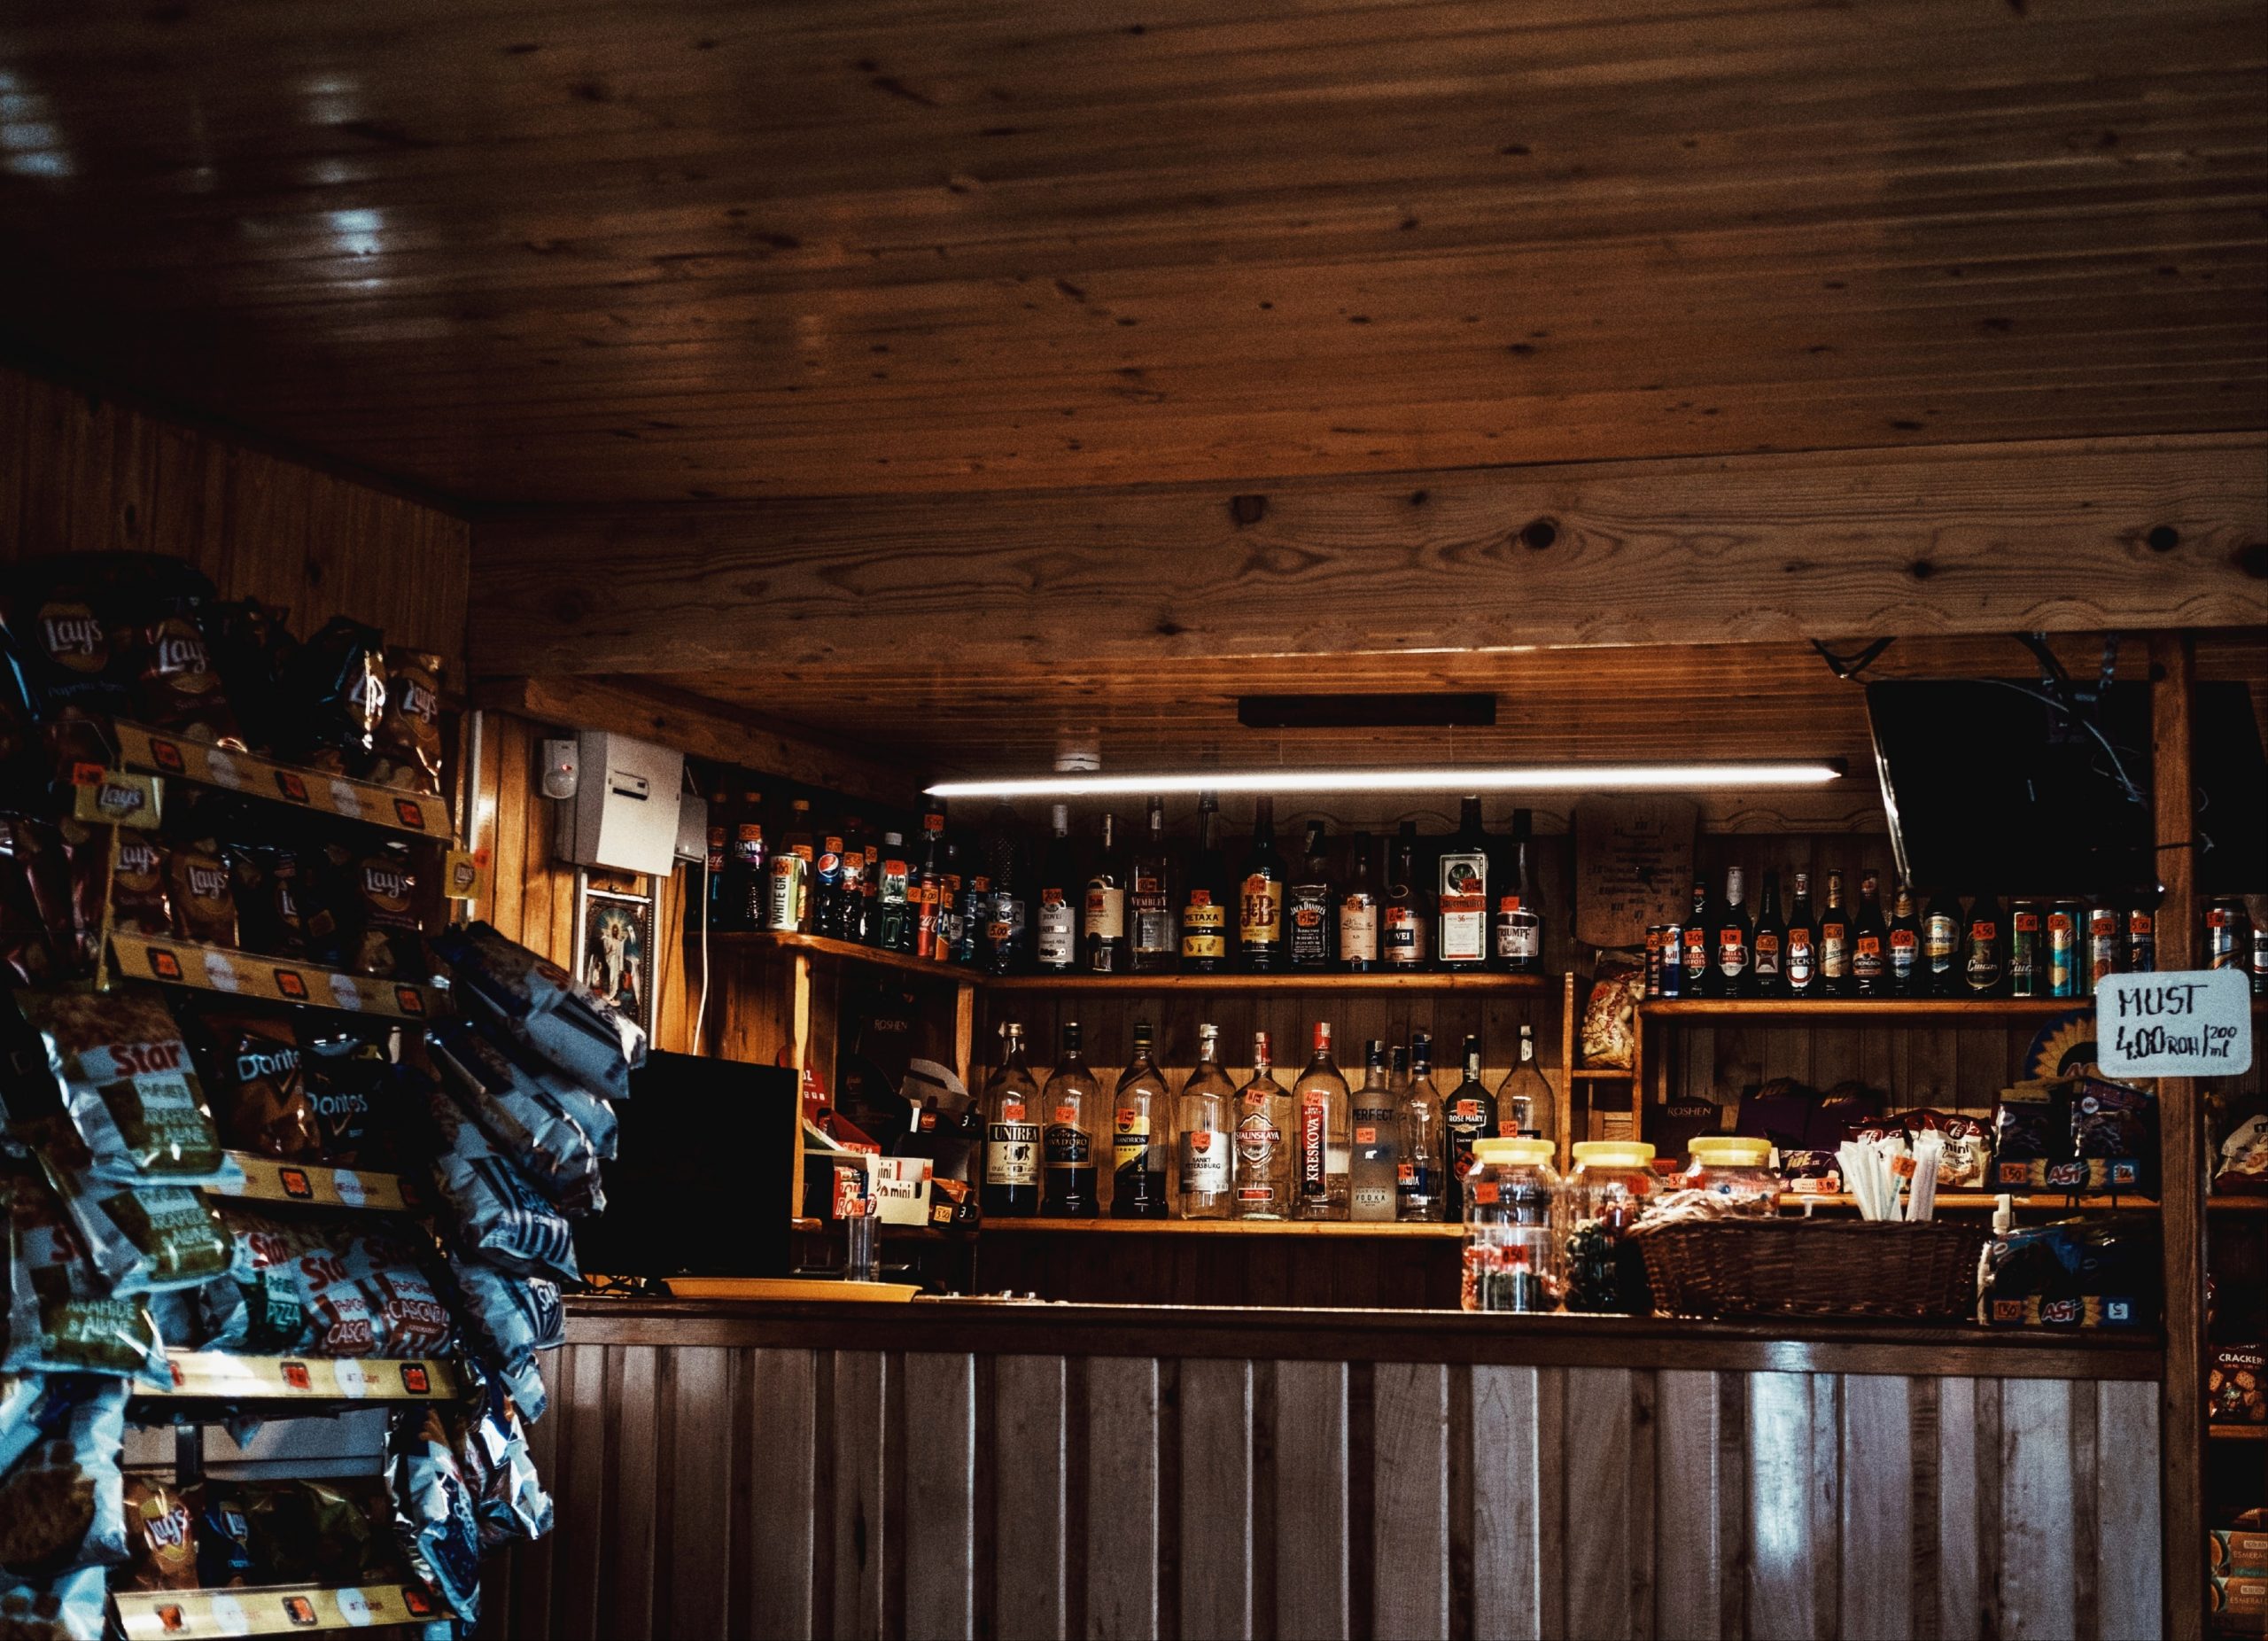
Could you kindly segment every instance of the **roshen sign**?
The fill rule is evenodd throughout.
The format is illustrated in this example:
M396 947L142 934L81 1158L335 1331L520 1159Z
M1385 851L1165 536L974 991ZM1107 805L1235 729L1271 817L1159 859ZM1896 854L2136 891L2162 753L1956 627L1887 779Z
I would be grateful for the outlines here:
M2116 1078L2239 1075L2250 1068L2253 1052L2249 977L2236 969L2110 975L2101 979L2097 993L2098 1062L2104 1074Z

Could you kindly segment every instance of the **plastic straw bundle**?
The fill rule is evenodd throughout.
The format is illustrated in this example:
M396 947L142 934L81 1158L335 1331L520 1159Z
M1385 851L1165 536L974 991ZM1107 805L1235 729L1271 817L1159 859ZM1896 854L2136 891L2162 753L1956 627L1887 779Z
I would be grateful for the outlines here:
M1843 1179L1865 1220L1924 1221L1933 1218L1938 1172L1945 1142L1942 1133L1926 1130L1915 1136L1910 1155L1903 1136L1889 1135L1868 1141L1846 1141L1837 1150ZM1910 1196L1901 1196L1901 1187L1910 1182Z

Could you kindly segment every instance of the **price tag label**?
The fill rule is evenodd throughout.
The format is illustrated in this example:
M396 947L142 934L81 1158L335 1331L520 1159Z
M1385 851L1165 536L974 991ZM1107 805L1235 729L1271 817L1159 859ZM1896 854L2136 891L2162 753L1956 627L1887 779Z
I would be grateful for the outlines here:
M363 998L361 989L353 976L334 972L329 976L329 986L334 1005L343 1010L360 1012L363 1007Z
M2104 1074L2114 1078L2241 1075L2253 1062L2249 981L2241 969L2217 969L2103 976L2096 997L2098 1062Z

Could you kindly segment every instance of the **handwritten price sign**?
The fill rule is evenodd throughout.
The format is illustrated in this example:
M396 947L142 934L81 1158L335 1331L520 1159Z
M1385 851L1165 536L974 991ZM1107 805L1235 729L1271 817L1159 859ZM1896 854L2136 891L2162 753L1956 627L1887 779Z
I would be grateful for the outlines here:
M2099 1064L2113 1078L2239 1075L2253 1064L2249 977L2235 969L2105 976L2096 992Z

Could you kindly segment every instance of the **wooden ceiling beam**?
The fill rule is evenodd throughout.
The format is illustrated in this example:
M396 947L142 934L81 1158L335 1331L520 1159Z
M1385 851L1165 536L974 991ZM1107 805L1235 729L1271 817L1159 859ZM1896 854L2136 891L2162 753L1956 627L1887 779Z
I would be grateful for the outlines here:
M2146 439L2067 441L1480 470L1248 485L806 500L635 510L531 509L489 517L474 531L474 666L482 673L539 675L671 673L888 662L906 669L1021 665L1130 673L1264 657L1472 651L1514 646L1672 644L1874 635L2255 626L2268 620L2268 432Z

